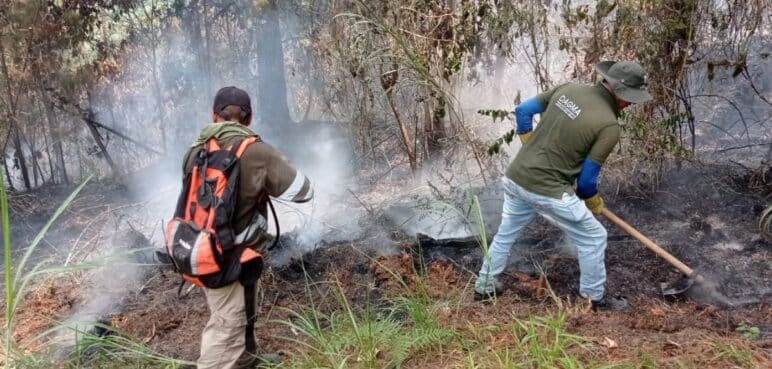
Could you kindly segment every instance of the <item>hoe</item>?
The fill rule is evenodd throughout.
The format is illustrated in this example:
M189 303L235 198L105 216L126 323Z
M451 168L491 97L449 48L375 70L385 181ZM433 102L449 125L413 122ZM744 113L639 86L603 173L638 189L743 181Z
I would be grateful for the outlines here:
M705 279L695 271L662 248L621 219L608 209L604 208L601 214L642 243L645 247L664 259L680 271L685 277L671 283L661 283L660 286L661 291L664 296L673 296L682 294L691 288L695 282L702 283Z

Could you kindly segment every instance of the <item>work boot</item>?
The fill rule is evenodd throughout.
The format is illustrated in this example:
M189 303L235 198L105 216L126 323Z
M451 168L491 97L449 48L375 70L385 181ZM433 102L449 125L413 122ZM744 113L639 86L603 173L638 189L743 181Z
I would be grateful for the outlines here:
M502 285L498 280L494 280L494 290L487 292L479 292L475 289L473 297L474 301L483 302L488 302L494 299L499 296L503 293L503 289Z
M266 353L259 356L257 363L257 368L271 368L280 364L281 364L282 360L280 355L276 353Z
M591 304L593 311L622 311L627 310L631 307L625 298L618 298L605 296L600 300L591 300Z
M493 300L498 296L500 295L502 291L498 290L494 290L496 291L482 293L475 291L473 297L474 301L481 302L486 303L484 302L489 302Z
M241 369L270 368L277 366L281 363L281 356L275 353L251 354L245 352L238 360L235 367Z

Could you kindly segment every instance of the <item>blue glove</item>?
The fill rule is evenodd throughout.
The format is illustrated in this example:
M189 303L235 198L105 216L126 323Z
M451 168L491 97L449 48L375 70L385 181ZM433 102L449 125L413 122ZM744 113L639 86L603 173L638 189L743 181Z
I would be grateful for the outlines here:
M530 98L517 106L514 111L517 125L517 133L520 134L527 133L533 129L533 115L542 113L544 110L536 98Z
M597 163L588 157L584 161L577 179L577 196L582 199L588 199L597 194L597 184L600 171L601 165Z

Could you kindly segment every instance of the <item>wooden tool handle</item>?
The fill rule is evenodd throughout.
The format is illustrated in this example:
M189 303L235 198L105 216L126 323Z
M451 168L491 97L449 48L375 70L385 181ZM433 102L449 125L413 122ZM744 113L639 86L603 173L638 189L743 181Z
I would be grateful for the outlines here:
M687 276L691 276L695 271L686 265L662 248L621 219L608 209L604 207L601 213L603 215L612 222L638 240L647 248L666 260L668 262L680 271Z

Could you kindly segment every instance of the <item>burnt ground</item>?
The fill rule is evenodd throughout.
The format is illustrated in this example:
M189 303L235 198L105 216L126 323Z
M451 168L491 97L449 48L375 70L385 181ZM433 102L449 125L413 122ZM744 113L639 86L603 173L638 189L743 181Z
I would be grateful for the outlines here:
M481 249L473 242L419 242L414 238L393 230L389 239L361 240L327 245L283 266L268 268L261 279L257 331L261 352L279 352L287 360L303 349L286 338L301 338L279 320L292 319L289 310L300 311L312 305L325 312L339 308L331 286L340 286L353 307L389 305L389 297L420 287L426 289L433 298L453 301L457 307L448 319L461 330L470 325L492 324L516 316L521 318L553 311L559 303L569 314L567 330L598 342L609 337L620 345L613 350L597 345L610 362L636 362L644 352L660 367L672 367L675 360L690 367L722 368L734 366L711 349L717 340L748 349L754 356L752 367L765 368L772 362L772 304L770 300L772 245L758 237L754 229L763 197L748 190L736 175L721 173L708 177L696 169L677 181L663 182L653 201L641 199L637 192L606 191L607 206L630 224L717 283L717 289L735 306L726 306L712 296L694 295L691 299L665 300L659 294L658 283L677 280L679 273L605 220L610 239L606 257L609 293L626 296L633 304L632 311L613 313L592 313L574 296L578 283L578 266L570 251L562 246L561 233L542 219L528 228L518 245L503 279L507 292L493 305L482 305L471 300L471 280L481 261ZM132 335L161 353L187 360L196 359L200 334L209 314L201 291L195 288L178 297L179 277L166 268L147 266L139 280L126 286L119 308L107 312L103 319L126 334ZM63 321L90 301L87 278L71 276L47 281L26 295L18 316L16 338L23 339L50 327L51 318ZM407 367L447 367L443 358L425 358L411 361ZM747 341L735 330L740 325L760 327L761 338ZM557 294L556 300L543 288L547 285ZM28 342L27 349L42 350L41 346ZM547 281L539 280L537 270L543 271Z
M595 354L605 355L607 362L637 362L643 355L656 363L656 367L677 367L675 361L687 367L726 368L732 367L765 368L772 362L772 338L769 324L772 320L772 306L769 302L750 304L731 309L688 301L668 301L643 294L634 295L634 308L626 312L589 312L584 302L576 300L570 287L576 283L576 276L569 272L548 275L549 283L559 296L559 300L552 299L540 280L512 271L505 278L506 293L494 304L481 304L471 300L471 275L460 266L464 260L446 259L421 262L417 258L417 245L409 240L396 243L403 251L387 256L375 256L366 251L370 246L350 243L332 245L314 251L282 268L267 270L260 282L257 334L261 353L278 353L286 360L290 360L304 348L287 340L301 338L299 334L278 321L293 319L290 311L303 312L313 304L320 311L327 313L341 308L334 295L338 285L356 310L366 305L387 308L391 297L409 293L418 288L425 289L431 298L452 301L456 307L445 319L461 331L476 325L502 324L514 316L522 319L555 311L558 301L569 315L566 330L592 340ZM198 288L178 297L179 278L171 270L155 267L145 284L131 291L122 311L105 317L106 322L164 354L193 361L197 356L200 332L209 316L203 294ZM51 315L64 315L84 299L73 294L72 286L61 280L44 289L43 295L34 295L25 306L45 307ZM713 347L717 341L748 350L753 356L753 363L738 366L717 357ZM437 357L412 360L404 366L413 368L446 367L452 359ZM745 339L735 330L740 324L762 328L762 338L755 340ZM617 343L618 348L608 349L602 343L607 337ZM22 326L39 320L22 315ZM500 337L499 347L506 347L506 337Z

